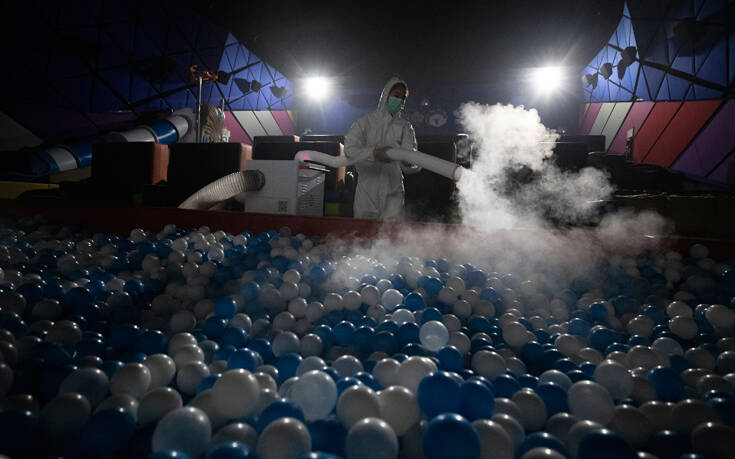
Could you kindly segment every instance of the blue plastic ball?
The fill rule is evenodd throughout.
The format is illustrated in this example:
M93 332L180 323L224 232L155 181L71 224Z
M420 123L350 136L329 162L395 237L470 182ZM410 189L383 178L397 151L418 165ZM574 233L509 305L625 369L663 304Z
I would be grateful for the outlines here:
M553 435L546 432L534 432L525 437L525 438L518 447L516 453L517 457L522 457L527 452L535 448L550 448L567 457L569 456L566 448L563 442Z
M333 329L335 343L339 345L346 346L352 342L355 331L355 326L351 322L343 321L336 325Z
M258 432L262 432L270 423L280 418L287 417L295 418L303 422L304 422L304 415L302 410L296 405L285 398L281 398L270 403L261 413L258 418L256 426Z
M458 409L459 414L471 421L478 419L488 419L492 417L495 406L495 395L492 390L489 382L471 378L462 383L460 387L460 401Z
M564 412L568 412L569 410L566 391L558 385L550 382L546 382L538 385L535 391L542 399L546 405L547 413L549 417L557 413Z
M478 459L480 452L480 439L469 421L460 415L452 413L443 413L435 417L428 423L423 440L424 453L428 459L442 459L450 457L456 459Z
M247 332L243 329L239 327L227 326L224 331L222 335L221 342L224 345L231 345L237 348L245 347L248 341L248 336Z
M316 450L344 456L345 446L345 442L347 431L340 421L334 419L322 419L311 422L307 426L312 439L312 450Z
M510 375L504 374L505 375L500 375L494 379L492 383L493 389L497 397L511 398L513 394L521 390L521 386L517 380Z
M597 429L586 433L580 442L577 455L578 459L636 459L638 456L636 449L632 447L630 443L621 436L611 430L605 429Z
M82 433L82 448L85 453L97 456L105 455L114 453L124 448L132 437L136 428L136 423L134 418L128 411L121 407L117 407L103 410L95 414L86 425Z
M455 372L459 372L463 369L464 359L460 351L455 346L445 346L437 352L436 356L439 361L439 369L443 371Z
M229 319L233 317L237 312L237 304L233 298L229 297L224 297L217 300L214 304L214 312L215 316L220 317L225 319Z
M460 402L460 384L451 376L447 373L443 372L435 372L426 376L420 381L417 392L419 405L422 411L430 418L445 412L455 412L459 406Z
M232 352L227 360L228 369L236 369L241 368L249 371L254 372L259 365L259 361L257 353L251 349L243 348Z
M661 366L657 366L649 371L648 378L654 388L659 399L668 402L675 402L681 400L685 394L684 387L684 382L679 373L672 369Z

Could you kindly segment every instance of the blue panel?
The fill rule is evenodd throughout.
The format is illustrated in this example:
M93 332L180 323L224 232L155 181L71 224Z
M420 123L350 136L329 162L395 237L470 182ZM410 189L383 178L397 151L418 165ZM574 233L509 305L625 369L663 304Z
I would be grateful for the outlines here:
M144 33L151 43L153 43L158 51L163 53L168 52L167 47L168 30L172 26L166 22L154 21L149 18L140 25Z
M59 25L65 28L72 27L79 27L89 25L95 21L100 14L101 2L93 0L79 0L72 2L64 2L63 7L59 10L58 21Z
M659 22L652 20L637 20L633 22L633 30L636 42L639 48L639 54L644 57L648 58L648 51L651 46L651 42L659 27Z
M712 89L696 85L692 86L696 91L696 98L700 100L705 99L718 99L722 97L722 92Z
M727 43L723 40L719 40L714 46L702 66L698 68L697 73L698 77L715 83L723 86L727 86Z
M665 22L663 25L667 38L666 43L667 57L668 61L665 64L671 65L678 54L686 54L691 55L691 52L687 52L689 47L687 43L681 44L674 39L674 30L675 22Z
M729 41L729 81L731 85L735 80L735 30L730 32Z
M180 33L178 28L174 26L171 26L168 31L167 44L166 48L167 52L174 53L188 51L192 48L187 44L186 38Z
M630 14L628 7L627 2L624 2L623 11L623 16L630 18L631 15Z
M636 61L631 64L626 70L625 74L621 83L624 88L628 89L631 93L634 91L636 78L639 70L639 63Z
M136 29L135 40L135 46L133 55L136 60L140 60L147 59L154 56L161 55L156 51L156 47L151 41L145 34L142 29Z
M664 26L662 25L658 28L657 32L649 43L646 49L646 59L653 62L665 65L669 65L668 48L667 38Z
M709 17L719 12L728 5L726 0L698 0L698 3L704 3L698 11L697 18L699 20L708 19L706 18L715 19Z
M183 81L188 82L190 79L190 73L189 68L194 62L193 55L189 52L180 53L169 55L169 57L173 58L176 62L176 75Z
M126 66L127 68L129 61L129 57L113 39L110 35L108 29L103 29L99 41L101 48L101 52L97 62L98 69L106 69L114 67Z
M235 36L231 33L228 33L226 40L225 45L237 44L239 43Z
M246 48L240 45L237 52L236 61L234 65L235 69L239 69L248 65L250 56Z
M646 81L651 99L659 100L657 95L665 74L663 71L647 66L643 66L643 72L646 78Z
M131 73L131 83L129 100L132 102L138 101L149 97L154 95L154 91L150 84L141 77L134 73Z
M690 74L694 74L694 58L690 56L679 56L674 59L673 65L672 63L672 68Z
M224 48L223 59L227 61L227 65L231 68L227 71L231 71L236 69L236 58L238 49L238 45L231 45Z
M108 89L101 81L98 80L94 82L92 104L91 111L97 113L102 113L122 108L123 102Z
M655 99L658 101L667 101L671 99L668 82L667 79L664 79L657 94Z
M691 85L689 81L676 77L672 75L668 75L667 78L670 92L670 96L672 100L680 100L684 99Z
M82 76L84 77L61 80L56 82L55 86L63 96L81 111L87 112L91 111L89 105L89 92L91 85L92 77L88 75Z
M220 48L224 46L227 36L227 32L218 26L209 24L203 24L199 34L197 47L206 48L215 47Z
M695 13L692 0L682 0L684 1L673 2L668 17L675 18L685 18L694 17Z
M200 48L198 54L204 62L205 67L215 72L218 70L217 64L218 65L221 54L221 50L201 50Z
M105 27L107 33L115 44L124 52L128 54L132 53L133 47L133 40L135 31L135 27L131 24L125 23L120 24L111 24Z

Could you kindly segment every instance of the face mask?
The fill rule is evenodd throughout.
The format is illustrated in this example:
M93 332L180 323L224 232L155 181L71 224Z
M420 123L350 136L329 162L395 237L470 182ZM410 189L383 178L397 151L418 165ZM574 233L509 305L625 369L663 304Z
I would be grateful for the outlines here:
M405 101L399 98L393 96L389 96L387 105L387 109L390 114L394 114L402 110L405 104Z

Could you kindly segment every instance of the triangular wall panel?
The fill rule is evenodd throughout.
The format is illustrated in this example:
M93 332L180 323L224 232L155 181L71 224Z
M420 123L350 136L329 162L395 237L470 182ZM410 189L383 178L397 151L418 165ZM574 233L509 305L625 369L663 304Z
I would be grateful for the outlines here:
M735 99L725 103L709 122L699 133L692 143L673 165L671 169L705 177L712 172L721 160L735 148L735 137L732 133L735 122Z
M681 102L657 102L648 115L645 122L641 127L634 140L633 159L636 162L640 162L648 153L662 132L669 123L681 105Z
M623 154L626 149L626 145L629 131L633 137L638 133L646 118L653 107L654 102L637 102L632 105L625 119L621 125L616 136L611 143L607 153L614 154Z
M642 158L642 162L667 167L671 165L712 115L719 105L721 101L690 101L683 104L647 154Z

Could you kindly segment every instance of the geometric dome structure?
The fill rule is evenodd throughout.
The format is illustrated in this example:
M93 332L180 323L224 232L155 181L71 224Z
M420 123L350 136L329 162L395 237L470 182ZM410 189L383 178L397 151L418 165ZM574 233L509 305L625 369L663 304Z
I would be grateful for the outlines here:
M206 69L226 77L214 83L204 83L202 90L202 101L226 109L226 126L231 132L231 141L251 143L252 136L266 134L293 134L294 127L288 111L291 107L292 90L290 82L274 68L261 60L224 29L207 21L188 8L169 0L96 1L23 0L5 12L7 23L20 24L24 32L14 42L3 44L5 69L0 85L0 112L19 131L41 143L71 142L134 126L168 112L196 105L197 86L192 79L190 68ZM8 142L3 137L0 141L0 149L10 150L33 145Z
M585 103L579 134L605 135L605 150L610 154L623 154L630 140L632 144L632 158L634 162L652 164L726 183L735 184L735 136L732 132L735 121L735 28L735 0L675 0L661 1L629 0L625 5L617 28L607 43L584 69L581 76Z

